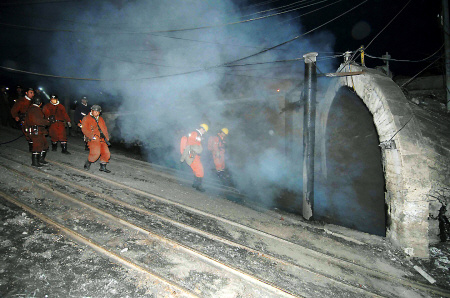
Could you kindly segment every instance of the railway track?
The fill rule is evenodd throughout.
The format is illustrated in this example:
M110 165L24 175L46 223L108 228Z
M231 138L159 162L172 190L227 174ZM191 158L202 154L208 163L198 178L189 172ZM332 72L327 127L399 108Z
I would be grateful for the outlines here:
M39 181L35 178L27 177L9 167L8 172L26 182L18 188L25 188L31 185L39 189L40 196L46 200L35 200L35 191L12 196L6 193L12 190L4 189L0 190L0 195L7 200L21 207L57 229L75 241L90 247L103 256L108 258L117 263L147 274L176 289L177 293L190 297L198 297L213 296L218 292L235 292L247 297L297 297L277 288L273 285L267 284L252 276L243 274L223 263L217 262L200 253L179 244L168 237L156 234L147 229L120 217L116 216L105 209L82 201L74 196L63 193Z
M106 178L83 171L68 165L50 160L53 166L63 170L49 171L36 169L22 164L12 156L2 158L6 160L3 167L47 192L55 194L57 188L65 191L58 191L58 196L104 217L138 231L143 235L155 237L159 241L178 247L186 253L249 282L254 286L261 287L274 296L315 297L319 294L329 296L335 293L346 293L346 296L393 297L404 297L400 294L406 288L415 289L410 291L432 295L449 296L449 293L438 288L368 268L325 254L253 228L171 201L164 197L149 193ZM128 192L112 196L102 193L98 189L110 189L114 187ZM81 186L80 181L85 182L89 178L94 178L97 188ZM255 239L252 244L239 238L250 238ZM257 248L262 243L272 248ZM30 171L34 173L32 177L27 177ZM380 283L384 285L381 289Z

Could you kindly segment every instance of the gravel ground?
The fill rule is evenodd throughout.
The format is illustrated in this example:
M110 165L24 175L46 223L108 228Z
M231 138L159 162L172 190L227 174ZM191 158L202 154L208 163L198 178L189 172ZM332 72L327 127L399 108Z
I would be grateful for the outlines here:
M156 284L135 272L112 263L108 260L97 256L93 251L68 240L46 225L26 212L4 200L0 199L0 290L0 297L140 297L151 297L160 290Z
M108 260L97 256L95 252L88 248L68 240L53 229L31 215L0 197L0 297L177 297L174 290L133 270L127 269ZM417 265L434 278L439 286L450 290L450 242L434 244L430 249L430 260L408 260L398 252L390 249L372 248L374 255L384 254L386 258L391 257L401 261L403 266L409 267ZM273 234L282 236L293 225L288 214L272 210L273 214L283 223L278 230L272 230ZM348 229L333 226L333 233L348 235ZM354 231L356 239L363 234ZM321 222L313 225L322 225ZM310 233L314 235L313 228ZM165 190L170 193L170 188Z

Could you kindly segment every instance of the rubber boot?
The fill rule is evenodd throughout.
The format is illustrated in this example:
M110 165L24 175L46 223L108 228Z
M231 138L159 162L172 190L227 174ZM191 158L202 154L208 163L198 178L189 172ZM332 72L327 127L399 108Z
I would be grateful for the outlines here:
M57 151L57 142L52 142L52 151Z
M29 150L29 152L32 152L33 142L28 142Z
M71 153L67 151L67 142L61 142L61 146L62 150L61 152L64 154L70 155Z
M197 176L198 183L196 189L201 192L205 192L205 190L202 186L201 183L202 185L202 178L198 177Z
M84 165L84 169L88 171L90 169L91 163L89 160L87 160Z
M105 172L106 173L110 173L111 171L107 169L106 168L106 164L102 163L100 163L100 167L99 171Z
M198 177L195 176L194 179L192 186L193 188L197 188L198 184Z
M38 152L33 152L32 155L32 166L37 167L41 167L43 166L39 163L40 153Z
M47 165L48 163L49 162L45 161L45 159L47 151L42 151L40 154L39 159L39 163L43 165Z

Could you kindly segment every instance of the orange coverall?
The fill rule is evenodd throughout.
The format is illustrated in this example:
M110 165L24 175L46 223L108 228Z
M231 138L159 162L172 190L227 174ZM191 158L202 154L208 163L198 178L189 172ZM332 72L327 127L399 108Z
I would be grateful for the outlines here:
M212 153L214 162L216 169L216 171L223 171L225 168L225 153L224 142L220 135L219 135L212 137L213 147Z
M40 107L33 104L28 108L27 114L25 118L25 122L24 126L29 130L27 134L33 142L32 148L32 152L41 152L49 149L48 143L46 138L47 130L45 126L49 125L49 121L43 117L44 115ZM37 131L32 129L37 127Z
M82 120L82 131L86 138L90 151L88 158L89 162L95 162L100 156L100 162L105 164L109 162L110 156L110 152L108 146L105 141L105 139L100 137L100 132L98 126L100 127L106 139L109 140L109 136L105 122L102 117L99 116L97 120L90 114L85 116ZM98 125L96 124L98 120Z
M190 166L192 169L196 177L203 178L204 176L204 171L203 166L200 159L200 155L196 154L194 158L194 160ZM197 145L201 146L202 136L202 134L197 130L192 132L188 135L187 146L192 145Z
M23 96L25 97L20 98L16 101L11 109L11 114L13 118L19 117L20 118L24 116L31 105L31 99L28 99L30 98ZM29 134L25 132L24 119L20 120L19 120L21 124L21 128L28 142L32 141Z
M47 118L52 115L55 115L56 122L51 124L49 128L49 133L52 142L56 142L60 141L63 142L67 142L67 136L65 126L65 122L70 122L70 119L68 115L64 106L57 101L56 105L52 103L47 103L42 109L45 116Z

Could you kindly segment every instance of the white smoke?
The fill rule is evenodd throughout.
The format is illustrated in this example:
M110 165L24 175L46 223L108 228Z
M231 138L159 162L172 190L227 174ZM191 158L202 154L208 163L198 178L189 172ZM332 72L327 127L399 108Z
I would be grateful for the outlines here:
M61 76L83 78L88 80L60 80L54 83L61 91L78 95L86 95L94 102L101 102L105 110L111 105L119 103L117 112L121 115L115 137L130 142L140 140L150 153L161 148L166 154L149 155L152 162L174 165L172 159L177 156L179 138L205 122L212 127L206 136L215 135L221 127L230 128L228 164L242 190L255 193L267 202L273 199L277 191L272 189L283 187L299 191L301 161L287 162L284 158L284 132L282 128L284 117L280 110L280 98L303 79L304 62L260 64L254 63L300 58L307 52L329 53L333 51L334 39L331 34L324 32L308 35L293 42L237 63L254 65L235 67L217 67L259 52L305 33L296 12L239 24L223 25L260 16L250 14L262 8L256 5L252 10L244 10L242 3L225 0L176 0L170 1L84 1L42 5L28 12L42 19L30 19L32 25L69 31L36 32L32 43L43 61L33 68ZM338 61L328 60L317 64L321 72L328 72L336 67ZM202 29L167 32L162 31L206 27ZM207 168L206 177L212 173Z

